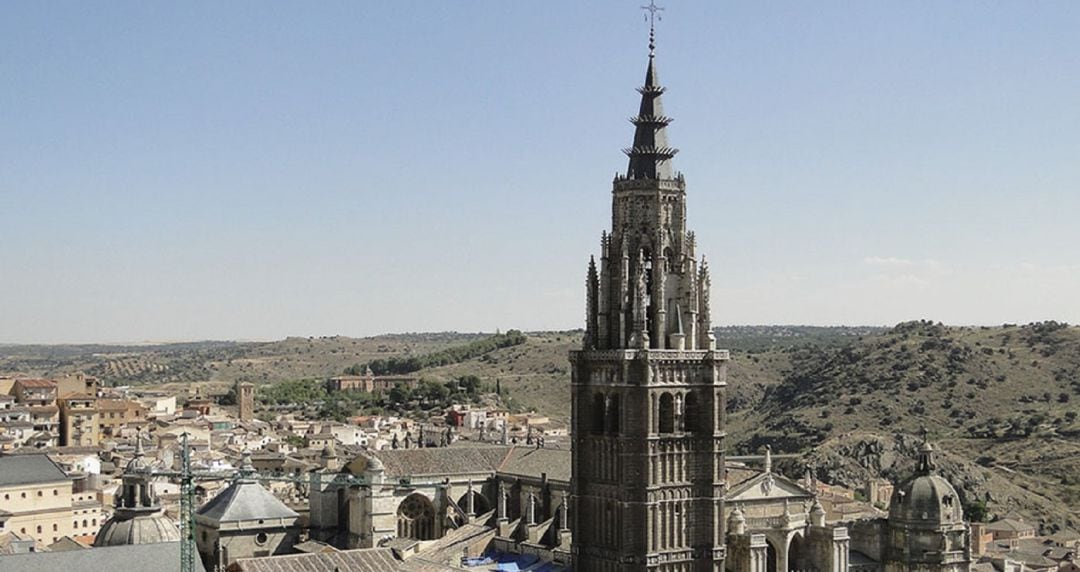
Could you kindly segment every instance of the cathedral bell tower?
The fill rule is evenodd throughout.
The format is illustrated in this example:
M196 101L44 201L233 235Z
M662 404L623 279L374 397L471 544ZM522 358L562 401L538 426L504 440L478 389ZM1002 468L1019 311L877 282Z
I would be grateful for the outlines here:
M573 457L572 472L574 569L591 572L640 571L723 572L725 556L723 523L724 475L724 424L727 351L717 350L711 329L709 299L710 279L706 263L696 258L694 234L686 229L686 184L682 174L673 171L672 160L678 150L668 144L666 129L673 119L664 115L654 53L654 31L650 32L649 57L638 114L630 119L636 128L632 146L623 150L630 160L625 174L617 174L612 185L612 231L602 234L599 267L590 259L587 276L586 331L582 350L571 352Z

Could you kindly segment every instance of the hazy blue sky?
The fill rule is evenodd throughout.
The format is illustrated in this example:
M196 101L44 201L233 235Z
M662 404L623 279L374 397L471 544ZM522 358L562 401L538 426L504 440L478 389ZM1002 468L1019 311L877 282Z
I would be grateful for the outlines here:
M585 264L610 222L610 180L624 163L647 52L640 1L487 2L3 2L0 13L0 342L124 341L371 334L404 331L574 328L583 325ZM671 0L659 29L658 60L679 168L688 179L690 222L714 272L714 323L891 324L914 317L975 325L1052 319L1080 321L1080 1L849 2Z

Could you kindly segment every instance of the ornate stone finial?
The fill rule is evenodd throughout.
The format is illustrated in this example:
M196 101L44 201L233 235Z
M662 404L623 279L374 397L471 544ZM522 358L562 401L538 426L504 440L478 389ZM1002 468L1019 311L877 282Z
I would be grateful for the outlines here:
M140 457L144 456L145 452L143 447L142 436L141 432L137 430L135 440L136 438L136 448L134 453L136 457Z
M764 470L767 474L772 472L772 464L771 445L765 445L764 466Z
M734 509L729 516L728 525L728 530L731 534L740 535L745 534L746 530L746 521L745 516L740 505L736 504Z
M530 493L528 497L527 514L527 524L536 524L536 498L534 494Z
M242 454L240 467L237 473L237 480L251 480L257 472L253 465L251 457L251 451L245 449Z
M826 513L817 496L815 496L812 503L810 511L810 520L812 526L825 526L825 519Z

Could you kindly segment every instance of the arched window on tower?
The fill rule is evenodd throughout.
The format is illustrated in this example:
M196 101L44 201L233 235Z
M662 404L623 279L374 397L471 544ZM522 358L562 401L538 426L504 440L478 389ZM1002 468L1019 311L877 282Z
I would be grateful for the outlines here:
M669 393L665 392L660 396L658 408L659 430L660 433L673 433L675 429L674 400L673 396Z
M699 403L695 394L691 392L686 394L684 405L684 418L683 423L684 431L688 433L696 433L702 431L704 426L704 421L701 417L701 412Z
M613 393L608 401L607 405L606 426L607 433L616 434L620 432L620 400L619 395Z
M591 432L595 434L600 434L604 432L605 417L606 411L605 397L603 393L596 393L593 398L593 402L591 412Z
M645 303L645 332L653 332L653 313L652 302L655 284L654 282L653 261L653 256L650 248L643 248L644 271L646 288ZM652 340L652 344L656 344L657 340Z
M671 247L666 247L664 250L665 264L666 268L665 269L667 273L676 273L676 262L674 253Z

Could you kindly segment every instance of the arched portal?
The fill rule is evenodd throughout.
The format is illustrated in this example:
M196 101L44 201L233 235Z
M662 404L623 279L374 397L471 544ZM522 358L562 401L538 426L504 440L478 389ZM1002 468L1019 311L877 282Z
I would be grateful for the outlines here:
M413 493L405 498L399 505L397 513L397 527L398 537L420 540L431 540L435 538L435 511L432 502L420 493Z
M766 572L777 572L777 551L771 539L767 539L766 560Z
M805 570L811 568L807 565L803 539L801 534L796 533L791 539L788 550L788 571Z

